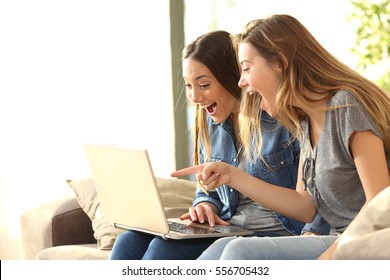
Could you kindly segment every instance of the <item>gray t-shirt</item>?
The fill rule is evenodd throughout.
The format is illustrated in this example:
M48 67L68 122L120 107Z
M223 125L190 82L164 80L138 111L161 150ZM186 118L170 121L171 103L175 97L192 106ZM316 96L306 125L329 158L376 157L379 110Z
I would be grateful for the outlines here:
M239 193L239 205L236 212L233 216L229 221L232 224L250 230L256 231L260 231L265 233L270 232L276 233L282 235L292 235L284 227L273 211L269 210L270 209L264 207L260 204L252 200L243 194Z
M233 216L229 221L232 224L250 230L256 231L260 231L265 233L270 232L276 233L282 235L292 235L285 228L274 212L269 209L264 207L243 194L238 193L239 203L236 212ZM239 168L246 171L246 163L243 157L241 152L239 152Z
M315 205L323 217L337 233L342 233L345 229L358 213L366 200L362 184L359 177L355 164L349 149L349 140L353 132L371 130L381 138L381 134L368 112L352 94L346 91L339 91L329 100L328 105L330 107L346 105L352 105L328 111L325 116L324 126L317 144L313 149L310 142L310 133L308 119L302 122L303 136L303 140L301 140L301 148L303 155L303 163L308 158L314 158L315 172L315 179L313 184L311 178L313 174L310 169L310 164L306 165L304 169L308 170L307 174L308 190ZM388 155L387 160L390 169L390 158Z

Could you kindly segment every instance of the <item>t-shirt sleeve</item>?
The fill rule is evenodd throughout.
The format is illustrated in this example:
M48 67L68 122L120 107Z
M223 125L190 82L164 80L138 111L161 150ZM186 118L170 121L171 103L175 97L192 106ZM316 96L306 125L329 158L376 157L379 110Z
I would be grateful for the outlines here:
M339 132L342 137L344 147L349 147L349 141L351 136L354 132L363 131L373 131L377 136L381 137L381 134L375 123L372 118L368 112L356 98L351 94L344 91L342 95L338 94L334 100L335 102L333 106L347 106L335 110L335 113L337 116L339 128L338 134Z

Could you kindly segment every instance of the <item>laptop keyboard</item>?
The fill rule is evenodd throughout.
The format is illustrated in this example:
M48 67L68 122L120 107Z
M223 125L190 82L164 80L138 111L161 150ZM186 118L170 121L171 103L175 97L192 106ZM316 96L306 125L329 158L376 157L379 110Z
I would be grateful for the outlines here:
M185 234L207 234L214 233L218 232L218 231L211 229L202 228L190 225L187 225L170 221L168 222L170 230L173 231Z

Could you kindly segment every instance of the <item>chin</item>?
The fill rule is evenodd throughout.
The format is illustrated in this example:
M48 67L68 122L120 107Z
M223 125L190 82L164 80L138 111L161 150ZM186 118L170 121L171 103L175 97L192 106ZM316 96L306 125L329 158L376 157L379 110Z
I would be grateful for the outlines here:
M222 123L224 121L219 120L221 119L212 118L213 121L218 124Z
M223 118L210 116L214 122L219 124L225 121L227 118Z
M276 115L274 110L268 109L270 108L265 108L265 106L261 106L261 110L267 112L269 116L270 115L272 117L274 117Z
M274 118L275 116L276 118L276 113L274 111L266 110L266 111L270 116Z

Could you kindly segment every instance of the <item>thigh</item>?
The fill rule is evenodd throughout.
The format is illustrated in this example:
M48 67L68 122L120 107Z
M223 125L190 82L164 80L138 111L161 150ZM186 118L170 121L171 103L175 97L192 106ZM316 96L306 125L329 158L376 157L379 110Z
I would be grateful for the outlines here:
M220 259L239 260L259 259L264 260L293 260L316 259L338 238L335 236L294 236L292 237L262 237L240 238L228 243L222 254Z
M229 237L221 238L217 240L199 256L198 260L219 260L227 244L233 240L243 237L239 237L235 236L233 237ZM271 233L255 232L254 235L257 236L270 236L268 235L275 236L279 236L275 233Z
M138 260L142 259L150 243L156 236L140 232L132 231L128 231L123 233L118 236L111 251L109 259L114 260Z
M223 252L226 245L233 240L237 238L238 237L228 237L224 238L221 238L217 240L206 249L198 258L200 260L219 260Z
M177 240L169 239L155 238L150 244L143 258L145 260L194 260L207 248L217 239L215 238L209 238L189 239Z

